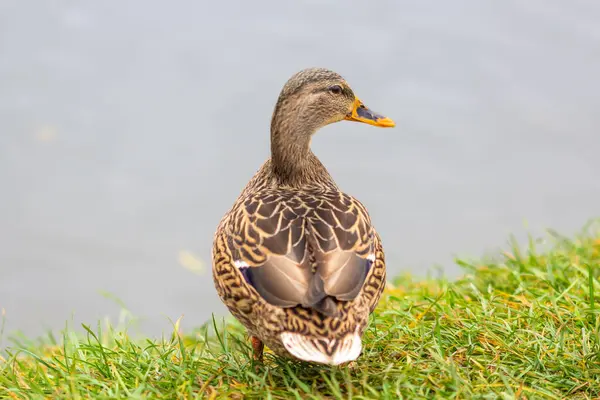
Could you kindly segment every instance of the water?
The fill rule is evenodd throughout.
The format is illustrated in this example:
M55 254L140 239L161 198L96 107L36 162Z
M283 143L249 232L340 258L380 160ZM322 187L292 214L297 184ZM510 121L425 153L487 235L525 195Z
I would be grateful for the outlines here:
M376 4L305 1L284 5L280 2L159 2L37 1L35 6L16 0L4 1L0 3L0 307L6 308L7 330L39 335L45 328L60 329L69 319L94 324L98 318L117 315L119 307L98 293L106 290L123 300L133 313L143 319L142 329L153 334L171 329L168 320L184 315L183 329L203 323L212 313L225 313L215 293L209 271L211 239L218 221L268 154L268 129L273 105L284 82L298 69L322 65L343 74L366 105L397 120L392 131L346 122L328 126L314 138L313 148L343 189L365 202L386 246L390 276L408 270L420 275L439 264L450 277L460 273L451 261L455 254L476 257L504 245L509 234L539 233L548 226L570 234L599 213L600 127L600 2L584 1L391 1ZM186 250L205 263L203 273L195 274L181 265L180 252Z

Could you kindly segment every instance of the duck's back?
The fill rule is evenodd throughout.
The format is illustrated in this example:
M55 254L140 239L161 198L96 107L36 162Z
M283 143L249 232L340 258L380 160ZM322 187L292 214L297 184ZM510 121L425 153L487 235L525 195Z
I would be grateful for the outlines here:
M279 341L287 351L299 358L317 361L319 357L356 357L355 352L360 350L360 336L369 314L377 302L384 284L385 273L382 247L366 209L358 200L340 191L332 181L293 187L278 184L259 171L218 227L213 251L215 280L219 293L230 310L249 330L262 337L271 348Z

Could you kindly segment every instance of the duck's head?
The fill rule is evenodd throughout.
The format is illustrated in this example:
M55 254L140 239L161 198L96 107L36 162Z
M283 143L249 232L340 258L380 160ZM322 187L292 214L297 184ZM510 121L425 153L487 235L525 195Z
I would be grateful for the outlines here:
M380 127L395 127L394 121L369 109L354 93L345 79L333 71L322 68L309 68L301 71L292 76L284 86L281 92L273 115L272 130L280 124L288 127L301 125L307 127L311 133L322 127L331 123L346 120L364 123Z

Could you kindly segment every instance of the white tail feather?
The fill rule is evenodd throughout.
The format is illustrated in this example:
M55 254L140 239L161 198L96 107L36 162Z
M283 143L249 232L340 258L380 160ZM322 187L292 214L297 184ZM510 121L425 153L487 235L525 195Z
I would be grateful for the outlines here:
M356 333L349 334L341 339L316 338L296 333L284 332L281 335L282 342L287 351L295 357L304 361L333 365L338 365L342 363L355 360L360 354L362 346L360 336Z

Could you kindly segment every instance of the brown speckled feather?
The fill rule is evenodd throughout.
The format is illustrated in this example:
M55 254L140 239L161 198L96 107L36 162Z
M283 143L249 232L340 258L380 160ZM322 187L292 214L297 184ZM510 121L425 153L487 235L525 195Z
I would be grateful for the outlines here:
M298 191L275 189L266 189L249 195L234 212L235 216L225 228L234 260L241 268L248 284L252 285L265 300L274 306L289 307L300 305L313 308L329 315L335 315L335 309L330 309L333 303L328 296L347 301L354 299L362 286L372 261L366 258L373 253L374 234L368 215L360 202L341 192L324 189L308 191Z

